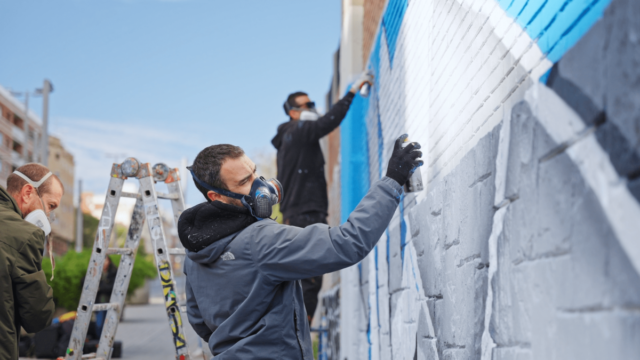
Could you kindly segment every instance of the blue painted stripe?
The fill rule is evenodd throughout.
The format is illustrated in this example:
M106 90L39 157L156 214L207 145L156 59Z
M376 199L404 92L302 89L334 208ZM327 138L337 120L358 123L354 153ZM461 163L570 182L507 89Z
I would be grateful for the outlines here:
M408 4L408 0L390 0L383 16L382 22L389 50L389 57L391 66L393 66L393 62L399 34L400 30Z
M400 234L401 256L402 264L404 264L404 255L406 243L406 222L404 218L404 202L405 196L404 192L403 192L400 197L399 210L400 208Z
M389 229L387 228L385 232L386 234L387 239L386 246L386 255L387 265L387 269L389 269L390 259L390 238Z
M606 8L612 0L498 0L499 5L504 9L507 15L515 19L520 26L525 29L531 38L536 40L541 50L552 63L559 61L562 57L602 16ZM541 80L547 77L543 76Z
M350 108L340 128L341 133L341 222L344 223L355 208L366 194L370 186L368 139L366 121L366 113L369 107L369 99L357 95L354 99Z
M567 15L562 18L568 22L573 19L573 22L568 26L559 27L558 31L564 31L561 35L549 50L548 59L554 63L560 60L563 55L586 34L589 29L603 16L604 12L610 1L601 1L593 1L587 8L583 8L576 6L569 6L567 9ZM572 15L580 11L580 14L576 17Z
M375 259L375 266L376 292L376 310L378 326L378 332L380 329L380 322L379 301L379 281L378 277L379 273L378 264L378 245L376 245L375 248L374 261Z

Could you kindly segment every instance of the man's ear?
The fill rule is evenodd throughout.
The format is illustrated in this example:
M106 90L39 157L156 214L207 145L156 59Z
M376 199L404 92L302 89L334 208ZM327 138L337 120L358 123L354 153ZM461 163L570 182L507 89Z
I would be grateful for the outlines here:
M20 191L20 196L23 203L28 203L31 196L35 190L35 188L30 184L25 184Z
M220 201L222 196L222 195L219 194L213 191L208 191L207 193L207 197L212 201Z

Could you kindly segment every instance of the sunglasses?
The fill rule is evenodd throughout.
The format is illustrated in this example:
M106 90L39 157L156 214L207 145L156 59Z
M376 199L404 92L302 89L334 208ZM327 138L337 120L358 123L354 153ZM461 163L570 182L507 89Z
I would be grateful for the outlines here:
M310 102L302 103L304 104L297 105L297 107L292 108L294 109L301 109L305 107L306 105L306 109L315 109L315 102L311 101Z

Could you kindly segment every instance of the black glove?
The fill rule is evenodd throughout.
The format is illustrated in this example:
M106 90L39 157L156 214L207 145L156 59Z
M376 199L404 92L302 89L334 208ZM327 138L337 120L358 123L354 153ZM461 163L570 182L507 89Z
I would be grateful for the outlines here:
M420 149L420 144L416 142L410 143L404 147L401 147L409 135L403 133L395 142L393 152L389 161L386 176L393 179L402 186L407 182L417 167L422 166L423 161L417 159L422 156L422 152L417 150Z

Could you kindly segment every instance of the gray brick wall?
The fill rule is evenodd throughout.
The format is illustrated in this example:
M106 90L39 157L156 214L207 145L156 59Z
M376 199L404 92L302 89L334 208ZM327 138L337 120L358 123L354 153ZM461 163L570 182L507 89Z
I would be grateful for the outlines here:
M377 247L360 265L341 271L340 291L341 359L635 359L640 355L640 183L640 21L640 2L633 0L594 1L580 12L575 10L578 2L564 1L565 5L531 0L526 2L444 0L412 1L389 0L383 15L378 49L372 46L371 63L377 74L366 117L371 182L385 172L393 141L404 132L422 144L426 164L420 171L428 187L421 193L407 195ZM522 3L522 15L534 9L555 10L541 29L557 29L560 20L572 25L559 32L556 46L567 47L559 60L552 60L555 47L544 51L552 36L544 33L535 38L511 15L514 11L502 3ZM389 18L389 8L402 20L397 29ZM590 16L598 21L584 25Z

